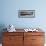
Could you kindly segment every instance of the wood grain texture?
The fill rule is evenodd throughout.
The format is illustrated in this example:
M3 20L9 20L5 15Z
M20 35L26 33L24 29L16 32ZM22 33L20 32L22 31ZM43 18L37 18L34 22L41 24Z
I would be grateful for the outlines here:
M22 46L23 44L23 33L19 33L13 32L15 33L9 32L5 32L3 38L3 46Z
M24 33L24 46L44 46L44 32L26 32L28 33Z
M42 32L3 32L3 40L2 45L5 46L44 46L44 40L45 42L44 37L45 39L44 35L45 36L44 34L46 33Z

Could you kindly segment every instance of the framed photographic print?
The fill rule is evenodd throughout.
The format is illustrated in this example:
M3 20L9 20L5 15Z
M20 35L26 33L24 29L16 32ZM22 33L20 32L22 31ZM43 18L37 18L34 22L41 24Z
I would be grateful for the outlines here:
M35 10L19 10L18 15L19 18L34 18L35 16Z

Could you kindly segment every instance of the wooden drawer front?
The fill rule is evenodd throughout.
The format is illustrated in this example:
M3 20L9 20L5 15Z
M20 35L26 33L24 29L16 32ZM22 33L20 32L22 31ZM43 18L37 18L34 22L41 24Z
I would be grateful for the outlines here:
M24 46L31 46L32 42L32 39L31 41L32 37L28 36L25 36L24 39Z
M44 45L44 36L25 36L24 39L24 46L30 46L34 45L32 46L37 45L41 45L39 46Z
M13 43L15 44L2 44L2 46L23 46L23 43L18 43L20 44L16 43L18 44Z
M40 35L39 36L43 35L44 37L44 32L26 32L25 31L24 36L28 35L26 36L32 35L36 35L34 36L38 35L36 36Z
M41 44L32 44L32 46L45 46L43 44L39 45Z
M23 40L23 37L21 36L7 36L9 37L5 36L3 39L3 43L6 44L22 44Z
M23 36L23 32L4 32L3 35L6 36Z
M32 36L32 44L43 44L44 42L44 36Z

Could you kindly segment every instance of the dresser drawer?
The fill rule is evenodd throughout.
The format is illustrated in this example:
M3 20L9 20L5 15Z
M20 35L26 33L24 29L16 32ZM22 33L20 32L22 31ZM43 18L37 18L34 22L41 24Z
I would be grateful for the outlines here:
M32 36L32 43L35 44L43 44L44 42L44 36Z
M26 32L25 31L24 36L32 36L30 35L35 36L42 36L40 35L44 36L46 34L43 32Z
M23 46L23 45L22 41L21 43L17 44L19 43L13 43L11 44L12 43L5 44L7 43L4 44L3 42L2 46Z
M23 36L4 36L3 39L3 43L7 43L5 44L17 42L19 41L19 42L23 41Z
M8 36L23 36L23 32L4 32L3 35Z
M31 44L31 46L44 46L44 44Z

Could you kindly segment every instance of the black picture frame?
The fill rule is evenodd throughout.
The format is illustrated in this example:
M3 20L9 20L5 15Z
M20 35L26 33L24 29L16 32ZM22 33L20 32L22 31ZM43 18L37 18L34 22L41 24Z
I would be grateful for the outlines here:
M35 18L35 10L19 10L18 13L18 17L21 18Z

